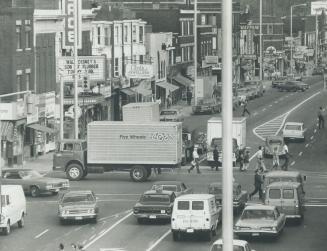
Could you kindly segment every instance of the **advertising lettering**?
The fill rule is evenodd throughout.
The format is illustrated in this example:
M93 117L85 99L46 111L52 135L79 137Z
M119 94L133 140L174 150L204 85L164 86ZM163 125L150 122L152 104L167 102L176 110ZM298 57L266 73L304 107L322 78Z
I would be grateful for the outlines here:
M81 0L65 0L64 9L65 16L64 21L65 25L64 36L64 48L72 48L74 45L75 36L77 39L77 45L80 50L81 48L82 33L81 28L82 21L81 12ZM77 24L75 24L75 9L76 7L77 20L78 20ZM75 25L78 25L77 26L77 36L75 33Z
M126 77L131 78L137 78L141 79L150 78L153 76L153 69L152 65L140 64L127 64L126 67Z
M153 133L151 138L154 140L156 140L162 142L172 141L174 138L173 136L167 133L164 133L156 132L154 133Z
M132 140L145 140L146 138L146 136L142 135L121 135L118 137L122 140L127 140L131 139Z

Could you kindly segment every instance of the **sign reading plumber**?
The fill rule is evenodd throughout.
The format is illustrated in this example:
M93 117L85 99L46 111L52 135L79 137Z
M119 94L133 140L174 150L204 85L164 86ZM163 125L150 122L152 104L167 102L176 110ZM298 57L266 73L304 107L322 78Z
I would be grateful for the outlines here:
M63 44L63 48L68 49L70 49L74 47L74 42L76 36L77 42L77 48L81 49L82 47L82 22L81 7L82 1L80 0L65 0L64 3L63 10L65 14L64 21L64 29ZM75 34L75 27L76 25L77 34Z

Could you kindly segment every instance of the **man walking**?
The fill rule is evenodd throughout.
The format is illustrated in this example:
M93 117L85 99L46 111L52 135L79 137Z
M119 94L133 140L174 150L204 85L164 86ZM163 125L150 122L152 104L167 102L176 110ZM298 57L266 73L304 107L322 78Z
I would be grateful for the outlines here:
M196 167L198 175L199 174L201 173L199 169L199 156L197 150L197 148L194 148L193 153L193 161L191 162L191 166L188 170L188 174L189 173L195 168L193 167Z
M249 167L250 157L250 153L248 149L245 149L244 158L244 166L243 171L247 171L248 167Z
M288 145L286 142L283 148L283 150L285 154L285 161L281 167L282 170L286 171L288 170L289 160L291 156L292 158L292 156L289 152Z
M278 149L279 148L275 147L273 153L273 164L272 169L278 169L279 165L279 160Z
M247 108L247 101L245 98L245 101L243 103L243 109L242 116L246 116L245 115L246 112L250 117L250 113Z
M216 171L218 171L219 163L219 153L218 148L216 145L215 148L213 152L214 166L213 165L212 170L215 166Z
M255 171L254 181L254 185L255 189L254 190L249 196L250 200L252 199L253 195L254 195L259 192L259 199L262 200L263 198L263 196L262 187L261 187L263 182L262 179L261 174L260 176L259 171L257 168Z
M267 171L263 158L263 153L262 146L259 146L257 153L256 152L257 164L256 169L259 169L257 170L261 169L265 172Z
M324 128L324 120L322 107L320 107L318 111L318 121L319 129Z

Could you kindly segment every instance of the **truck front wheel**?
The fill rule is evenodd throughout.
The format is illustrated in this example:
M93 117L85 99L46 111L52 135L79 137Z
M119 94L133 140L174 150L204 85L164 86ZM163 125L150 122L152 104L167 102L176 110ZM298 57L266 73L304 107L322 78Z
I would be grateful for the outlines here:
M66 171L66 175L69 180L76 181L80 180L83 177L84 173L84 172L82 168L79 164L74 164L76 163L69 165Z
M145 167L141 166L134 166L130 171L130 176L133 181L138 182L142 182L146 180L147 178L147 173L148 173Z

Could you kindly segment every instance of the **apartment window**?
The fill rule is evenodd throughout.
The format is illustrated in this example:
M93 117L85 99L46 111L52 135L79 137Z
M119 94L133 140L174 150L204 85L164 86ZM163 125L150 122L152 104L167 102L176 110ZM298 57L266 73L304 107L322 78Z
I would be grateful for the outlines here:
M188 35L189 34L188 29L188 22L186 21L184 22L183 23L184 28L183 26L184 34L184 35Z
M31 38L32 40L31 31L32 30L31 27L30 22L27 22L25 25L25 48L29 48L33 47L31 45ZM28 21L30 20L25 20Z
M267 34L273 34L273 25L272 24L268 24L267 27Z
M181 34L183 37L184 33L184 27L183 23L185 22L181 21L180 24Z
M26 73L25 78L26 76L25 80L26 84L26 90L29 90L30 88L31 77L31 73L29 72L30 73Z
M132 38L133 36L132 41L135 42L136 42L136 25L133 25L132 32Z
M115 37L115 43L117 46L118 42L119 28L118 26L115 26L114 39Z
M99 46L101 43L101 27L97 27L97 40Z
M114 76L117 77L119 76L119 58L115 58L114 67Z
M139 43L143 43L143 36L144 38L143 30L143 26L140 26L139 29Z
M16 25L16 49L22 49L22 26L20 25Z
M17 92L23 91L23 86L22 77L22 73L20 72L18 73L16 73L16 84Z
M194 57L194 46L190 46L189 49L190 47L190 56L189 60L193 60L194 59L193 55Z
M183 62L184 60L184 56L185 52L184 49L186 48L182 47L181 50L181 58Z
M128 27L126 24L124 27L124 42L128 42Z
M192 35L194 34L194 27L193 26L194 22L192 21L190 21L189 24L189 34Z
M139 56L139 60L140 62L138 63L143 64L144 58L144 56L142 55Z
M201 14L201 20L200 18L201 22L201 25L205 25L207 21L206 19L207 19L205 14Z
M110 36L109 33L109 29L110 28L106 27L104 29L104 42L106 46L108 46L110 42L109 41Z
M184 56L183 61L188 61L188 47L183 48L184 50Z

